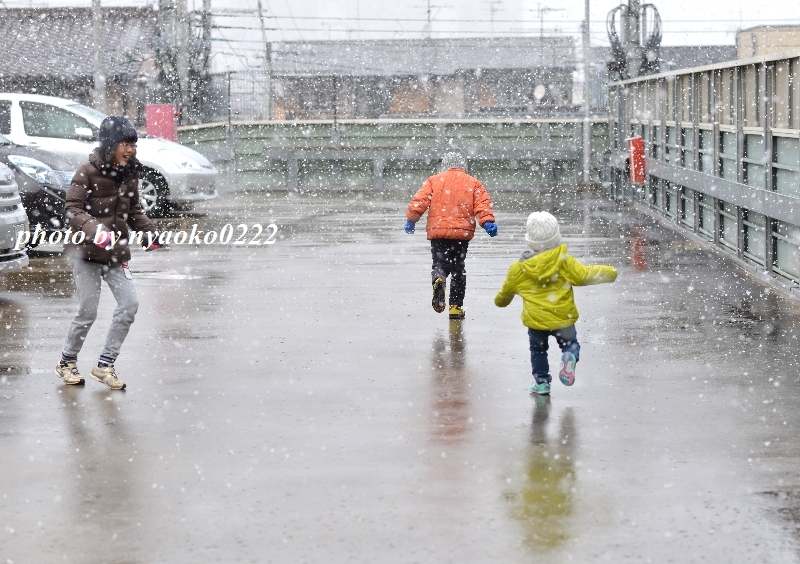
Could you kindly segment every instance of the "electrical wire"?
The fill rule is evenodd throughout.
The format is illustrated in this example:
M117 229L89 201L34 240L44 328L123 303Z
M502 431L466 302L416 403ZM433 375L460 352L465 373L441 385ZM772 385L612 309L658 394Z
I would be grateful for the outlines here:
M294 17L288 0L284 0L284 4L285 4L295 28L298 32L300 34L300 38L303 39L301 31L298 27L296 21L295 17Z
M459 34L480 35L490 38L501 38L508 35L521 36L529 36L534 39L539 37L540 30L503 30L492 33L485 30L453 30L431 31L435 35L440 35L435 39L457 39ZM385 33L396 34L400 30L384 29L359 29L355 28L339 29L301 28L297 27L296 31L300 31L330 34L376 33ZM713 30L709 29L699 30L670 30L665 25L662 34L678 35L685 34L735 34L738 30ZM215 26L211 29L233 29L255 31L259 32L260 28L228 26ZM570 33L550 31L545 30L545 38L560 37L571 37ZM593 37L601 37L608 39L602 32L593 32ZM415 34L421 34L422 30L408 30L404 33ZM265 28L270 31L280 31L281 27ZM361 39L352 41L367 41Z
M310 20L362 21L413 22L427 24L427 18L401 18L383 17L379 18L361 17L302 16L289 16L273 15L268 18L277 19ZM432 21L438 23L491 23L491 19L477 18L462 18L458 19L448 18L438 18ZM773 23L783 25L791 25L791 21L800 21L800 19L787 20L778 18L769 18L765 19L749 19L747 24L760 23ZM212 12L213 17L252 17L255 12L241 12L237 13L221 12ZM670 22L679 23L701 23L708 24L710 20L690 19L671 19ZM741 23L740 19L724 19L714 18L713 23ZM495 19L493 23L520 23L520 19ZM559 19L558 23L571 23L582 24L584 20L566 19ZM595 18L590 23L596 25L604 25L604 18ZM532 20L528 23L536 23Z

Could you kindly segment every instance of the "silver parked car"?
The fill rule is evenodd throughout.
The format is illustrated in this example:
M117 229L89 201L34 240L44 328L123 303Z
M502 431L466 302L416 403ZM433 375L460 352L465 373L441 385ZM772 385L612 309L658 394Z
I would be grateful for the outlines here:
M28 258L23 245L21 250L15 250L19 238L19 234L27 231L29 227L26 213L22 205L14 173L9 167L0 162L0 274L22 268L28 265Z
M0 132L15 144L42 149L54 153L70 162L76 168L85 162L91 152L98 144L97 136L100 124L106 115L93 109L70 100L62 98L30 94L0 93ZM215 198L217 170L203 155L178 143L154 137L140 137L137 146L137 158L146 169L139 185L143 210L150 215L162 214L168 211L171 205L184 205Z

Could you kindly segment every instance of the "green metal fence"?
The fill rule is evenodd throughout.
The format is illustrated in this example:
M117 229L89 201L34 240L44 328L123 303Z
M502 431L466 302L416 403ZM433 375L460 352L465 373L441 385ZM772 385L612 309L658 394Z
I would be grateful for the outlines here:
M180 128L179 141L206 155L221 171L220 186L224 189L238 187L262 187L274 189L313 189L322 188L347 189L405 189L419 187L429 175L433 174L442 155L450 150L459 150L467 156L470 171L494 189L571 185L577 182L582 160L583 121L578 119L494 119L490 120L373 120L240 122L207 124ZM592 155L603 152L608 136L607 119L597 119L592 122Z

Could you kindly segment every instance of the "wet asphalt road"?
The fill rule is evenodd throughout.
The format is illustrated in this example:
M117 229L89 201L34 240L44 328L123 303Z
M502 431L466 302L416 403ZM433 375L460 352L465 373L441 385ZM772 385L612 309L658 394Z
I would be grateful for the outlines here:
M413 237L401 232L408 193L384 196L262 194L227 194L185 218L164 220L161 226L219 228L226 223L276 223L280 229L274 246L173 246L169 251L136 255L131 262L142 307L116 366L129 389L112 393L90 379L84 387L63 387L52 371L76 303L65 259L43 252L31 259L31 270L0 279L0 561L106 563L205 562L800 562L800 454L799 302L781 296L722 259L629 210L620 209L597 195L494 194L501 236L491 240L481 231L469 248L466 320L454 323L430 309L429 250L422 223ZM529 396L530 366L519 298L502 310L491 301L508 268L523 249L524 217L537 208L555 212L572 253L586 262L615 264L621 274L615 284L576 289L582 357L572 389L555 382L550 400ZM106 287L99 316L78 363L85 376L99 353L114 303Z

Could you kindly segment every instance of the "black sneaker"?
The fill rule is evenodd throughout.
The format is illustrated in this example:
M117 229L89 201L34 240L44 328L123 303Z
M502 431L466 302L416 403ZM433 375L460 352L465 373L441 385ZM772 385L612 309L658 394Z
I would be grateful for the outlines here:
M433 290L432 307L438 314L444 311L446 306L445 299L446 282L444 278L438 277L433 283Z

